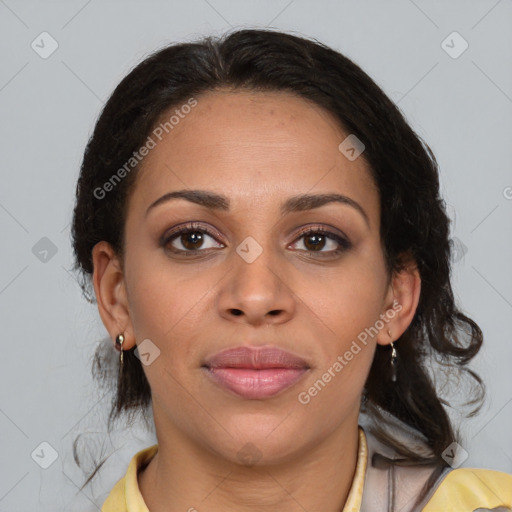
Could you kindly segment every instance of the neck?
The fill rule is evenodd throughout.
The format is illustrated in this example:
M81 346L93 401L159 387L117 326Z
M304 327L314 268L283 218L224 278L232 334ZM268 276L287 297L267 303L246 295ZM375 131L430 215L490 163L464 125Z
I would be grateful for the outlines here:
M358 430L357 419L350 424L344 424L320 443L281 464L244 466L222 458L205 450L186 437L166 436L159 443L158 452L145 469L139 473L139 487L145 502L151 512L200 512L204 510L230 512L252 512L263 510L270 512L294 511L341 512L347 499L352 483L356 467L358 450Z

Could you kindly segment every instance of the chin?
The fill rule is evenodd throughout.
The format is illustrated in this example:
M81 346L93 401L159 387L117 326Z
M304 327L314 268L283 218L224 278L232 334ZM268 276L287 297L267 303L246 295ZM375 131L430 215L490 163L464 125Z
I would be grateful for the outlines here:
M285 464L294 460L308 448L308 444L315 444L314 439L308 440L305 435L304 427L295 423L292 414L287 418L287 413L281 413L277 415L263 414L250 414L231 416L229 422L225 424L219 417L219 423L224 426L226 430L221 429L223 439L210 440L210 447L214 452L233 463L248 466L257 466ZM322 434L318 433L319 441Z

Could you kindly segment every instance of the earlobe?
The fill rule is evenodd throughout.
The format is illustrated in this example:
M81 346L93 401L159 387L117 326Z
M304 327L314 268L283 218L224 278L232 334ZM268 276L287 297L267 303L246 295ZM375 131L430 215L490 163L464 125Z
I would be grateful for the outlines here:
M113 341L119 333L124 335L123 351L132 348L134 343L133 333L129 312L123 272L118 257L109 242L102 241L93 246L92 255L94 268L93 277L93 282L99 313L103 323Z
M386 299L387 308L384 314L387 321L377 336L377 343L381 345L388 345L396 340L404 333L411 323L416 312L419 301L421 289L421 280L418 268L414 261L410 261L404 269L394 275Z

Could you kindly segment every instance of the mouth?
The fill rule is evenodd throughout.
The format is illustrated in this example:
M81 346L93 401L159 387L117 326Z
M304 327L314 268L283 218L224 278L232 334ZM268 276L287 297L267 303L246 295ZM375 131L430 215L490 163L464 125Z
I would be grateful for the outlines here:
M218 353L206 361L202 368L215 384L245 399L264 399L274 396L297 383L311 369L306 361L288 352L275 348L255 348L242 346Z

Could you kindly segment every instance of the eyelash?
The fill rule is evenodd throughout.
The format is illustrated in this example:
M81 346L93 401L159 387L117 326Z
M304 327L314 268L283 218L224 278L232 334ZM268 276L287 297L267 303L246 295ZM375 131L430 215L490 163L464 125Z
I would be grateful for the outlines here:
M340 254L351 248L352 244L346 239L324 228L320 227L312 228L310 227L299 233L294 243L298 242L301 238L314 234L323 235L339 244L337 249L325 252L319 251L300 251L316 254L323 254L327 256L335 256ZM161 244L162 246L167 247L171 242L182 234L197 233L207 234L213 238L218 238L220 237L218 233L206 227L201 227L201 225L196 223L189 223L167 237L163 237ZM176 254L185 253L191 254L198 253L202 251L207 251L210 249L185 250L170 248L170 251Z

